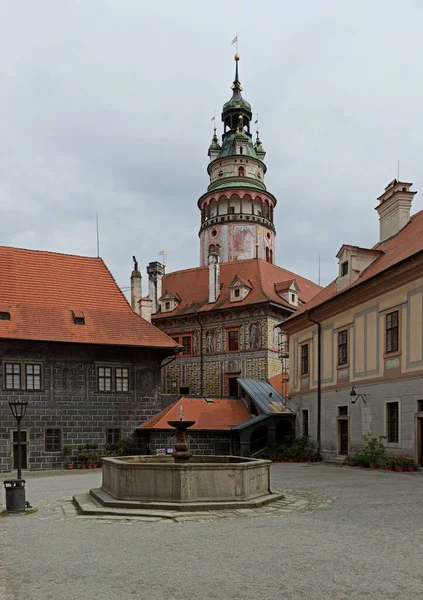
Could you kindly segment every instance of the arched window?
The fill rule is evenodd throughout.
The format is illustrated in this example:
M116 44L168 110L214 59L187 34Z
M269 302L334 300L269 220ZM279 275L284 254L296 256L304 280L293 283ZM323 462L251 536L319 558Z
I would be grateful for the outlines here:
M243 152L243 147L240 147L239 151L240 150L239 154L240 153L242 156Z
M266 258L266 262L269 262L269 249L267 246L265 250Z
M241 165L238 169L238 176L240 177L244 177L245 175L245 168L242 166Z
M210 204L207 204L205 208L205 217L206 219L210 218Z
M270 255L270 259L269 261L272 265L273 263L273 251L274 250L270 249L269 253Z

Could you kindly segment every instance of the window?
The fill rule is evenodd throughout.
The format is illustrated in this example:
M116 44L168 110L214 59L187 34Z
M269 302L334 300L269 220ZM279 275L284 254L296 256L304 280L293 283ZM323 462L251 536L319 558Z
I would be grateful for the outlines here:
M398 311L394 311L386 315L386 347L385 349L386 353L394 352L398 351L399 330L398 327Z
M243 147L240 147L239 149L240 151L241 156L243 153Z
M423 412L423 400L418 400L417 403L417 411L419 412Z
M2 311L0 311L0 320L10 320L11 316L10 317L10 312Z
M231 396L238 396L239 394L237 377L228 377L228 395Z
M238 288L236 289L234 289L234 296L237 298L241 297L240 296L240 289Z
M399 443L399 402L386 402L386 427L387 443Z
M171 305L170 302L171 301L166 301L165 304L165 310L170 310Z
M18 363L6 363L5 368L5 388L11 390L16 390L21 389L21 365Z
M130 392L129 383L129 368L120 366L97 366L97 390L100 392Z
M309 411L310 410L306 409L302 411L302 434L305 438L309 436Z
M295 294L291 294L291 302L294 303L295 303L296 299L296 298Z
M341 264L341 277L343 277L347 275L348 273L348 261L346 261Z
M347 364L348 360L348 347L347 340L348 338L347 333L347 329L342 331L338 332L338 365L343 365Z
M85 325L85 319L86 318L82 317L75 316L74 319L74 324L79 325Z
M129 392L129 369L125 367L116 367L115 372L116 378L115 376L116 392Z
M118 443L121 439L121 432L120 428L107 428L106 433L106 443L109 444L114 444Z
M348 406L339 406L338 409L338 416L348 416Z
M244 177L245 175L245 170L243 166L239 166L241 167L238 167L238 176L240 177Z
M305 344L301 346L301 374L304 375L308 374L309 370L309 344Z
M98 367L98 391L112 391L112 367Z
M227 341L228 351L232 352L236 352L239 351L239 332L238 328L233 330L228 330L227 333Z
M189 395L190 393L190 388L188 387L180 387L179 390L179 394L184 395Z
M25 386L27 390L41 390L41 365L37 364L25 364Z
M235 207L231 206L229 208L229 213L227 214L235 214Z
M45 452L59 452L61 449L61 429L45 429Z
M186 336L182 336L182 345L184 348L184 354L189 355L193 354L192 353L192 336L190 335Z

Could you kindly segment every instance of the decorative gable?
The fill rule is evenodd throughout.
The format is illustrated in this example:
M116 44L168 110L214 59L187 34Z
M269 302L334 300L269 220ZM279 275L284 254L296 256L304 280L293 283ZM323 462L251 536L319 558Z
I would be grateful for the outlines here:
M299 288L297 283L295 279L294 279L283 282L275 283L275 291L280 297L293 306L297 307L300 301L299 298Z
M230 285L228 286L230 291L230 302L234 302L241 301L246 297L251 290L252 286L251 282L246 282L236 275L233 279Z
M164 293L159 299L161 313L165 313L172 312L177 306L181 302L181 298L176 294L174 294L166 289Z

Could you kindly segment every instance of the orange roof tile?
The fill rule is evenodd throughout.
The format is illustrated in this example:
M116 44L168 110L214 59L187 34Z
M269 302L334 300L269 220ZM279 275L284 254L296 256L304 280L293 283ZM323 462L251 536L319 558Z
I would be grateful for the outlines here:
M318 293L285 322L289 324L306 311L319 306L343 294L363 283L380 274L417 253L423 251L423 209L412 216L410 222L396 235L374 246L373 250L381 251L380 256L366 268L352 285L338 292L336 290L336 279Z
M175 342L155 327L134 313L110 272L101 258L95 258L7 247L0 247L0 305L11 306L11 320L0 320L0 338L103 344L172 348L176 346ZM75 325L72 314L85 316L85 325Z
M268 379L268 381L273 388L281 395L286 398L289 392L289 378L287 374L280 373Z
M261 303L270 301L293 310L293 307L276 293L274 283L295 279L300 290L299 296L305 303L323 288L308 280L282 268L264 261L255 259L250 259L220 264L220 276L221 288L218 300L210 305L208 301L208 267L202 267L178 271L164 275L162 284L163 288L179 295L182 300L172 312L156 313L154 319L170 318L176 315L181 315L239 306ZM229 287L235 276L249 282L253 288L244 299L235 303L230 302L230 291Z
M175 430L168 425L168 421L180 420L179 406L183 406L184 420L195 421L195 424L189 430L230 430L232 426L238 425L250 419L250 415L242 401L238 399L216 399L194 398L181 398L149 420L140 425L137 429L171 430Z

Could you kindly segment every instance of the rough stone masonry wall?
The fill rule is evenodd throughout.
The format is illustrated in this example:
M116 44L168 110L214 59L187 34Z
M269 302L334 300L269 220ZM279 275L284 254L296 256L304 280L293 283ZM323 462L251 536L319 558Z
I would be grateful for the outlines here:
M193 454L208 455L229 455L231 451L230 444L231 434L229 432L194 431L189 433L190 450ZM166 449L173 446L173 435L171 431L168 432L154 432L150 434L150 450L153 455L159 452L166 452Z
M62 434L62 445L69 444L73 446L76 454L77 445L89 442L105 445L107 428L120 428L122 438L130 438L137 425L161 411L160 376L159 364L164 356L150 351L113 348L99 348L76 345L61 346L36 343L11 343L0 345L3 366L5 362L38 362L42 363L43 391L12 391L4 389L4 368L0 368L0 471L10 471L12 467L12 435L17 426L8 404L9 400L24 397L28 399L28 407L26 415L22 422L22 429L27 433L28 469L62 468L69 460L60 452L45 452L45 430L49 428L60 429ZM130 391L126 393L102 393L97 391L96 366L98 362L102 364L119 364L130 367Z

